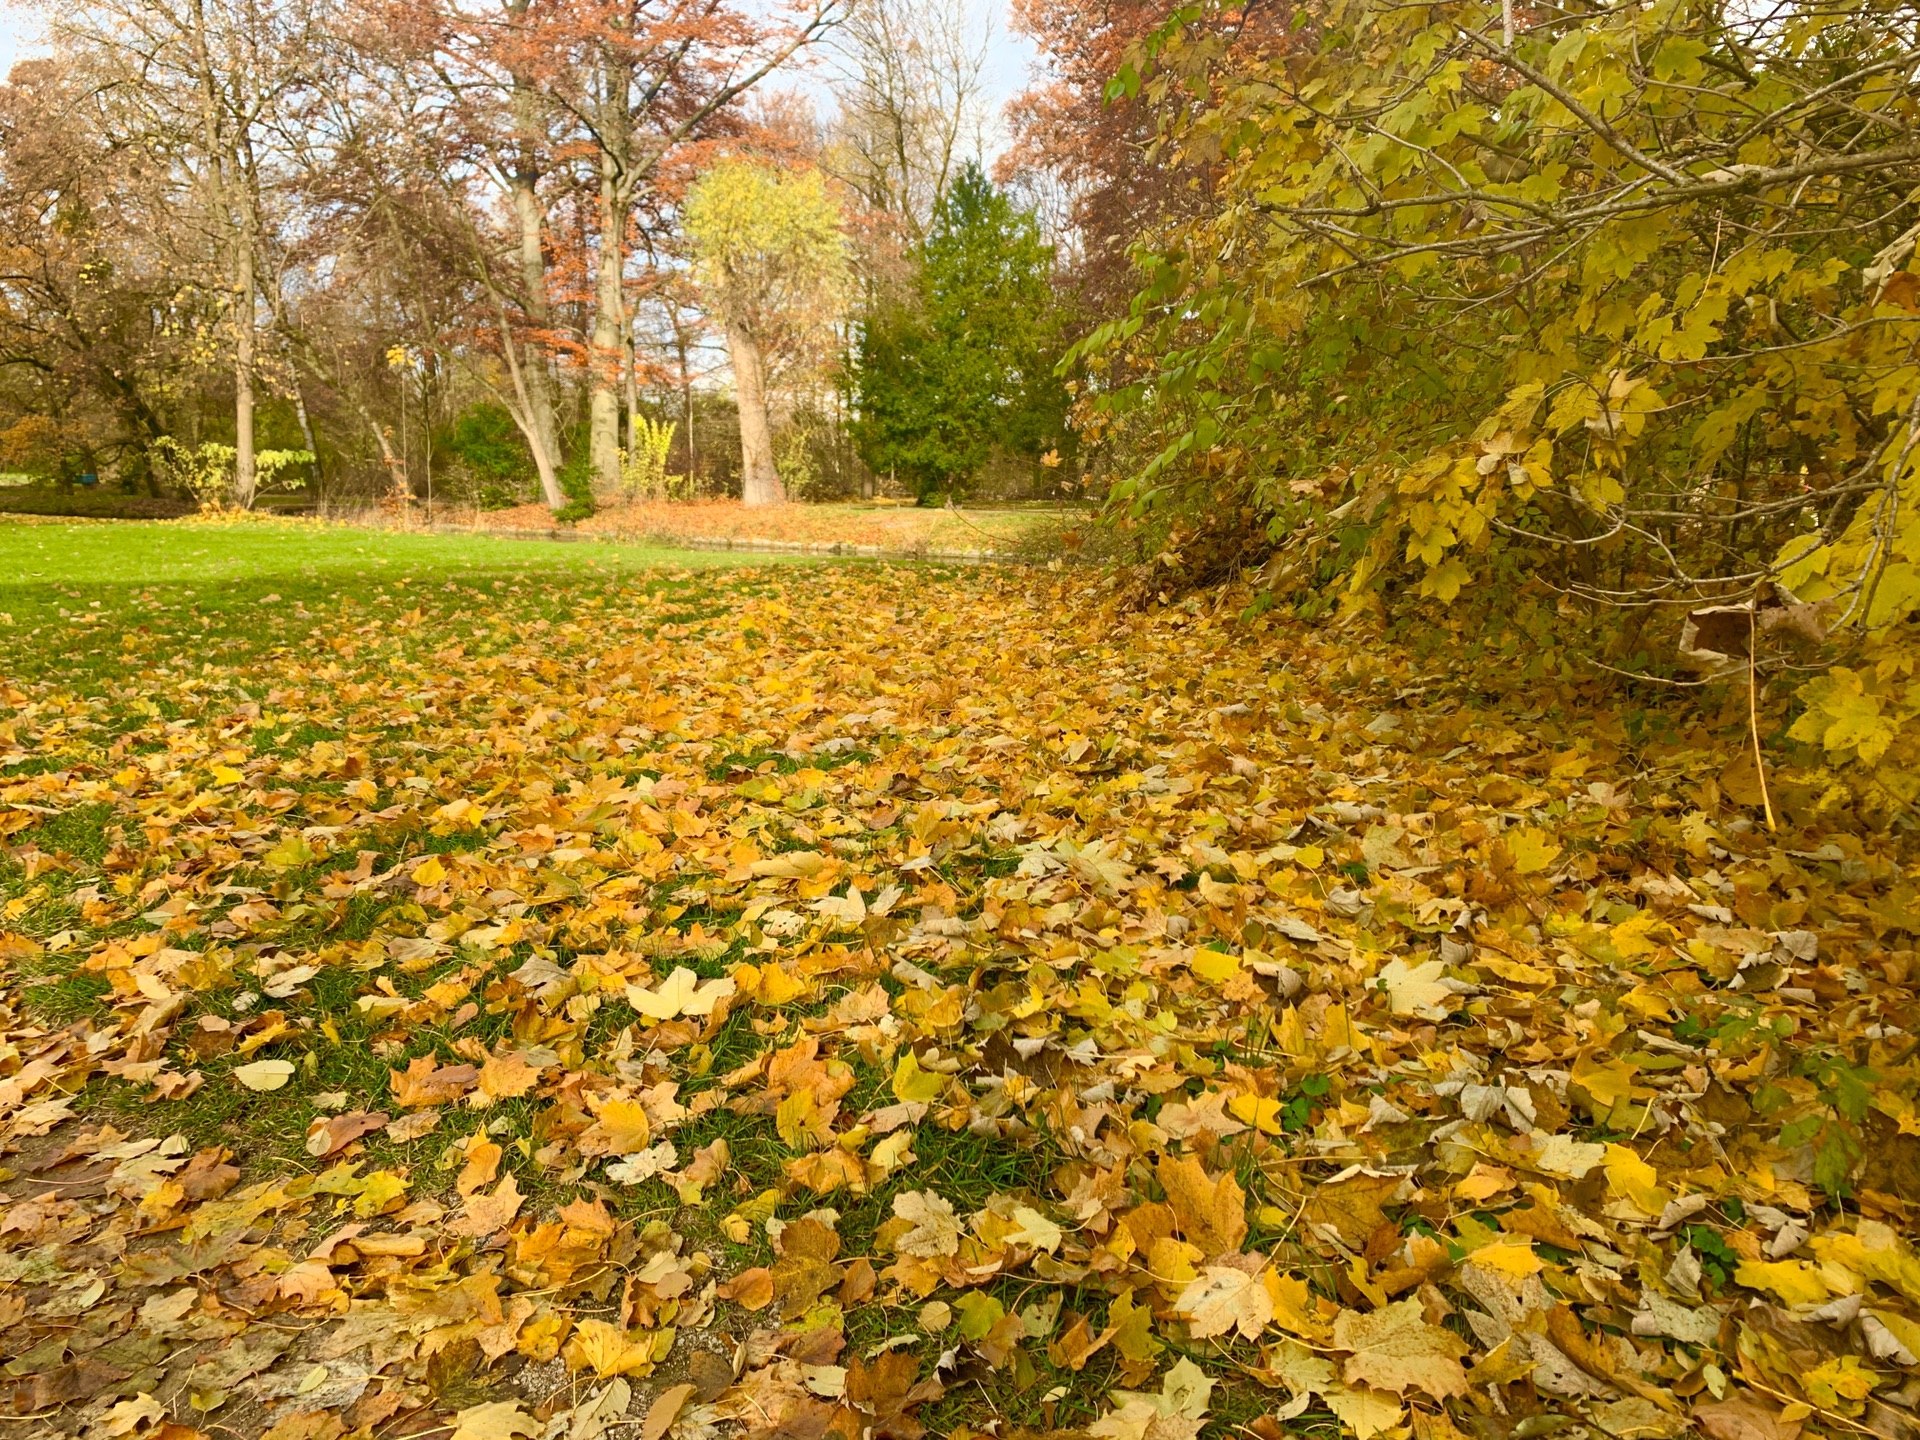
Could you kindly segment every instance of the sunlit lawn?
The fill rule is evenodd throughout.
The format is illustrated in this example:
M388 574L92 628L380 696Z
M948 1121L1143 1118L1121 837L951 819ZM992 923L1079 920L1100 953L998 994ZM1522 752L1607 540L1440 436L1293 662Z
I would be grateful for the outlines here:
M234 658L265 646L326 638L319 612L338 617L356 605L398 601L409 592L449 586L537 592L540 611L556 619L588 595L643 575L649 584L670 584L683 571L763 563L778 557L733 556L633 543L560 544L474 536L390 534L309 523L102 522L75 524L12 524L0 517L0 676L13 680L54 679L80 684L148 662L184 666Z

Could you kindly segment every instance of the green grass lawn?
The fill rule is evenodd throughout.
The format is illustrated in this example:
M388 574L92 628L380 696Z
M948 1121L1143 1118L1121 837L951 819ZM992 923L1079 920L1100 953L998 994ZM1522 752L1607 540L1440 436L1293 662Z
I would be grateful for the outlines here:
M59 679L83 688L135 666L160 661L180 665L239 659L262 648L311 637L319 621L307 611L393 602L436 588L543 591L549 619L569 611L581 594L645 573L666 585L685 571L780 562L782 557L675 550L649 544L562 544L471 536L392 534L298 522L193 523L179 522L10 523L0 516L0 674L15 680Z

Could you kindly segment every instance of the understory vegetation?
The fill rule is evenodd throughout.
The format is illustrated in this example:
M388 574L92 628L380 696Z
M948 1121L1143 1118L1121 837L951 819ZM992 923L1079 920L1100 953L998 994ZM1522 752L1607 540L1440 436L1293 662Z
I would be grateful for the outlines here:
M1825 747L1837 788L1884 820L1910 823L1920 775L1920 696L1912 631L1919 598L1920 282L1914 277L1917 37L1910 14L1876 5L1786 4L1749 9L1662 1L1593 12L1471 3L1411 7L1341 0L1294 13L1185 5L1137 38L1107 89L1156 117L1158 159L1205 190L1132 234L1145 288L1081 347L1102 381L1086 403L1088 433L1121 457L1116 496L1146 533L1146 593L1261 566L1263 605L1435 614L1465 605L1499 624L1517 615L1589 663L1670 684L1732 678L1795 700L1794 738Z

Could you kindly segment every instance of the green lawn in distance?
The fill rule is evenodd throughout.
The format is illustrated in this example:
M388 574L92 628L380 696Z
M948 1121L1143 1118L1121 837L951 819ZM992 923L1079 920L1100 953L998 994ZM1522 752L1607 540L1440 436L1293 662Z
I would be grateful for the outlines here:
M789 556L679 550L644 544L579 543L379 532L307 522L100 522L76 524L10 523L0 516L0 681L56 681L89 690L96 681L137 671L155 659L232 660L264 647L299 641L303 626L323 642L355 607L455 587L467 596L516 587L541 591L554 620L570 614L573 600L627 583L670 584L683 572L796 562Z

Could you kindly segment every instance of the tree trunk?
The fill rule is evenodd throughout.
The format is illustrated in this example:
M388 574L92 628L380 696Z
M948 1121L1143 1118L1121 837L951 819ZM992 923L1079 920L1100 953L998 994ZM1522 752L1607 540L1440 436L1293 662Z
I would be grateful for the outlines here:
M692 380L689 360L688 334L676 302L671 314L679 363L683 401L684 441L685 445L687 492L690 499L698 495L698 460Z
M622 369L625 392L627 446L630 454L637 454L640 434L636 342L632 316L623 326L622 345ZM624 474L622 480L622 494L625 490Z
M774 465L765 390L763 359L757 340L743 327L730 323L727 328L728 346L734 374L742 449L742 495L745 506L764 506L784 503L787 497Z
M493 305L503 357L511 380L513 394L499 396L529 444L544 498L550 509L558 511L567 503L557 479L558 451L550 445L550 436L543 434L539 413L536 409L534 375L541 373L537 355L529 355L524 364L506 301L495 282L476 234L470 228L465 236L473 248L474 274ZM551 410L545 412L550 431Z
M235 501L243 509L251 509L255 499L254 420L255 308L257 299L251 226L243 221L238 246L237 306L238 336L235 358Z
M288 351L286 357L295 412L306 450L312 458L308 463L309 477L312 484L316 503L319 499L321 482L317 444L304 398L304 392L292 354Z
M538 176L531 159L524 158L510 178L513 205L519 232L519 252L524 309L536 328L546 329L550 321L545 275L542 216L537 193ZM549 464L556 468L563 462L555 422L550 370L543 350L530 345L525 352L521 378L525 391L530 420Z
M598 143L599 194L598 207L599 244L595 310L590 347L590 460L597 492L611 496L618 495L622 481L620 457L620 409L626 323L623 288L626 229L634 188L633 115L634 62L620 44L626 23L616 18L611 25L616 34L602 47L599 68L598 120L593 129Z
M558 481L558 465L556 453L548 449L545 437L540 433L539 418L535 412L530 376L540 368L535 364L522 364L513 341L510 322L500 296L494 295L504 355L514 389L513 402L508 405L509 412L527 440L535 463L543 497L551 510L558 511L568 503Z
M391 445L388 431L368 412L363 407L360 414L376 439L384 463L389 473L393 497L403 500L411 500L412 496L404 461L396 455Z
M602 150L599 203L600 246L590 358L590 461L599 493L617 494L620 486L619 421L624 322L623 277L623 249L626 218L624 185L618 171L619 159Z
M551 321L545 267L543 215L537 189L540 176L540 146L544 137L538 114L539 94L529 75L516 71L512 75L512 114L515 150L508 183L519 235L519 256L523 310L537 332L549 329ZM542 338L537 338L523 353L524 362L515 378L515 390L526 410L526 430L550 505L556 509L563 503L556 486L547 484L550 475L563 463L555 417L552 377ZM507 11L514 26L524 23L531 0L510 0Z

